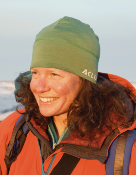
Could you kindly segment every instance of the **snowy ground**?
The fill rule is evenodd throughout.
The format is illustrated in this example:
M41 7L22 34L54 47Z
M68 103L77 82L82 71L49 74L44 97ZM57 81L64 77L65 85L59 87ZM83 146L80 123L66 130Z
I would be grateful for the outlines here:
M14 83L11 81L0 81L0 120L2 120L10 114L11 112L16 110L16 106L18 105L15 100L14 95Z
M11 113L16 110L16 105L17 107L18 103L16 103L14 96L14 83L11 81L0 81L0 121L1 121L5 118ZM136 89L136 82L131 82L134 86Z

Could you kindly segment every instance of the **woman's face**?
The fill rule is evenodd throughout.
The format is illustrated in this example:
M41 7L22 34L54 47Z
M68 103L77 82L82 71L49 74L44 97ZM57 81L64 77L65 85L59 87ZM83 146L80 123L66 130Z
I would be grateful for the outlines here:
M74 74L61 70L53 68L37 67L31 69L32 77L31 83L30 84L30 88L36 100L39 107L40 113L44 116L48 117L53 116L57 116L63 114L67 114L69 107L73 101L76 97L81 88L82 84L82 79L78 76Z

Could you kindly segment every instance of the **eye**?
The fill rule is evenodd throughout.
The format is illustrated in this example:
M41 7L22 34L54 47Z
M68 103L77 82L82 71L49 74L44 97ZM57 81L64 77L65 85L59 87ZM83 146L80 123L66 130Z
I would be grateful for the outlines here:
M39 76L39 72L35 70L31 70L32 77L34 78L38 78Z
M54 73L51 74L54 76L60 76L58 74Z
M38 73L35 71L31 71L32 76L33 75Z
M51 72L51 74L50 74L53 79L56 80L60 79L61 78L61 74L60 74L56 72Z

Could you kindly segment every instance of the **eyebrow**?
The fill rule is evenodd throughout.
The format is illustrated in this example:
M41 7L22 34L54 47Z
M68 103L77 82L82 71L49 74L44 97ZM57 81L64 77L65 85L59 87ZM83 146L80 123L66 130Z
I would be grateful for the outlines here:
M33 70L38 70L35 68L31 68L30 71Z

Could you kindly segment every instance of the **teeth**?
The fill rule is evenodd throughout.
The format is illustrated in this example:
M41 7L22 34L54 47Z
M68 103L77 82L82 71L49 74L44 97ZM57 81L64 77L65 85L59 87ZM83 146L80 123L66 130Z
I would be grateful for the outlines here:
M55 100L59 98L41 98L39 99L43 102L50 102Z

